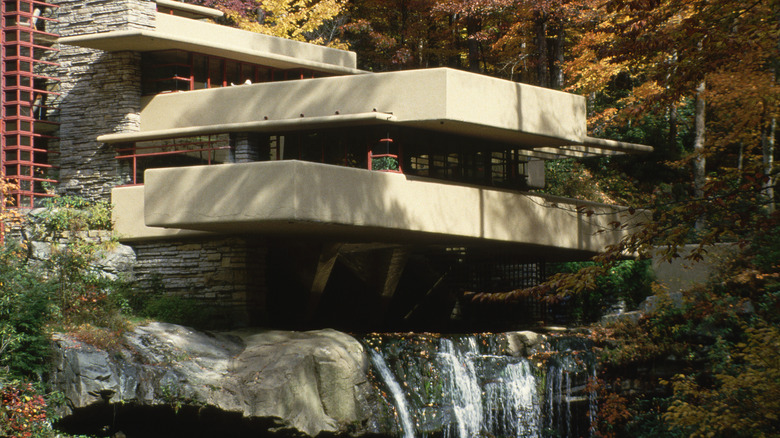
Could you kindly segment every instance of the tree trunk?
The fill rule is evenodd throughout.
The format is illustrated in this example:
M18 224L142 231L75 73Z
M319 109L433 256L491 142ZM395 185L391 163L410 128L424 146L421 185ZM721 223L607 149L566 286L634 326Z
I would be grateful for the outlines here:
M740 179L741 177L743 168L744 156L744 144L741 140L739 143L738 158L738 168L740 175Z
M669 131L668 142L670 151L677 151L678 122L678 114L677 107L674 103L670 106L669 125Z
M775 179L773 173L774 162L773 161L774 157L776 126L776 118L773 117L766 128L762 131L762 149L764 173L767 179L764 184L764 193L768 200L768 207L769 213L773 213L775 209L774 188L774 183Z
M550 87L556 89L562 89L564 85L564 75L563 71L564 55L565 31L562 25L556 28L556 36L554 40L552 40L552 56L553 60L550 71Z
M405 0L401 0L400 4L401 14L400 37L400 46L403 47L405 43L406 31L408 16L408 9L407 4Z
M547 33L547 19L546 14L540 12L536 22L536 39L538 55L537 77L538 85L544 87L548 87L550 82L549 79L548 60Z
M469 15L467 18L467 39L469 71L476 72L480 72L480 57L478 41L473 37L479 32L481 25L480 20Z
M706 88L706 84L703 80L696 89L695 116L694 165L694 193L696 198L699 199L703 197L704 193L703 189L706 181L706 160L704 155L705 137L705 114L706 104L704 95ZM695 226L698 231L704 228L704 218L700 217L697 221Z

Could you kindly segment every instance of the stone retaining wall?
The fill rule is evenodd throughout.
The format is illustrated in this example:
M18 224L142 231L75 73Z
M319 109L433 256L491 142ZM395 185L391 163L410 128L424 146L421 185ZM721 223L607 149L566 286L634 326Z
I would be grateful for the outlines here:
M137 260L134 271L137 286L142 292L159 293L196 299L205 306L209 306L226 319L222 325L215 321L215 326L244 326L250 324L260 324L264 321L265 305L265 269L266 251L263 245L250 239L227 237L229 238L146 242L133 244Z
M140 127L141 71L140 54L135 52L106 53L102 51L58 44L59 51L56 75L60 78L59 119L60 124L59 145L52 146L60 151L59 191L76 194L91 200L109 200L111 187L129 182L129 172L121 172L115 156L114 147L96 142L97 135L119 132L138 131ZM156 3L150 0L98 0L87 2L80 0L53 0L59 6L56 16L59 22L52 25L50 30L62 36L130 29L150 29L154 27Z

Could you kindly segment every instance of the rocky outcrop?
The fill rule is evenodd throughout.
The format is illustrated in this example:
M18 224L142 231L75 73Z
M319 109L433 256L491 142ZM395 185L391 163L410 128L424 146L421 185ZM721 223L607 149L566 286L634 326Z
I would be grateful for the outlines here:
M531 331L520 331L516 332L506 332L507 351L510 355L516 357L527 356L531 356L543 350L543 345L547 340L547 336Z
M113 351L107 351L85 344L60 333L54 337L55 358L51 375L52 386L64 394L67 404L61 413L65 418L82 409L98 405L127 406L191 406L240 414L244 418L271 419L272 429L285 429L297 434L312 436L322 433L360 432L360 425L367 422L372 388L367 378L368 364L362 345L351 336L332 330L289 332L252 329L222 333L206 333L171 324L150 323L125 334L123 346Z

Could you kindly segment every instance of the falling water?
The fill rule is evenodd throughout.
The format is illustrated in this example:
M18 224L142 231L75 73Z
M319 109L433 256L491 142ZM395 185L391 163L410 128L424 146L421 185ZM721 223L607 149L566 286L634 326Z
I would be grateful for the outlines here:
M387 385L392 395L395 402L403 433L404 438L414 438L414 428L403 391L388 367L386 361L379 353L372 349L368 349L373 364L380 374Z
M575 437L592 435L587 417L595 414L595 394L588 392L586 383L593 371L571 345L559 345L563 350L544 362L533 362L523 357L512 357L496 340L497 335L476 335L445 338L434 335L405 334L401 335L378 335L366 341L375 367L391 392L404 437L442 436L448 438L498 437L507 438L540 438L544 436ZM381 355L393 359L395 378ZM403 385L399 385L395 377L404 378Z
M595 436L596 431L595 420L597 416L598 407L597 394L595 390L591 389L588 394L588 415L590 423L589 432L589 436ZM595 388L595 383L597 382L597 373L595 365L591 371L591 376L592 382L594 385L590 388Z
M467 339L467 348L461 352L450 339L442 339L441 344L442 351L439 352L443 365L446 392L449 396L457 422L457 436L461 438L477 437L480 433L482 420L482 398L481 389L477 377L474 360L478 355L478 350L475 339L471 337Z
M507 364L498 379L485 385L486 424L494 435L500 434L501 436L523 438L539 438L539 422L541 414L536 385L536 378L531 369L528 361L524 360L520 362Z

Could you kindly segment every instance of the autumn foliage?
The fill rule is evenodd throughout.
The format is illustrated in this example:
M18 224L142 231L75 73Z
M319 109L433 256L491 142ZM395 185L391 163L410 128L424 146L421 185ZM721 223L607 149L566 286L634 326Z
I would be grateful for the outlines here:
M29 383L9 382L0 387L0 432L0 436L12 438L34 438L48 436L51 432L47 419L46 402L36 389Z

